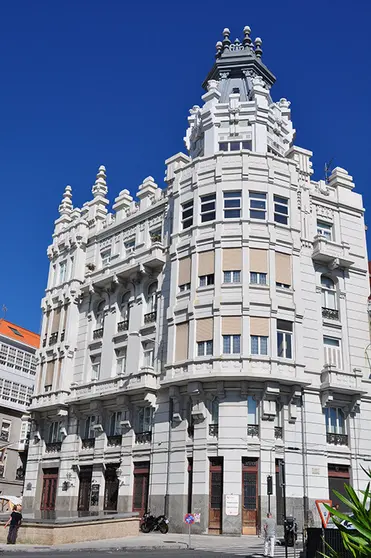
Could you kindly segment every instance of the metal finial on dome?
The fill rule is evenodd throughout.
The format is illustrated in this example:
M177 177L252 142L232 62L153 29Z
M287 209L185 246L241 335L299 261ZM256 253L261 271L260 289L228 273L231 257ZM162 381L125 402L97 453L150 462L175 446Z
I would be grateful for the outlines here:
M61 203L59 206L59 212L61 216L63 215L67 215L71 213L73 209L72 198L72 190L71 186L67 185L65 188L62 199Z
M223 33L224 38L222 44L224 48L229 49L229 46L231 43L229 36L230 38L230 31L228 28L224 28Z
M248 26L245 26L243 30L244 34L243 44L246 46L250 46L252 43L250 36L251 30L252 29Z
M261 47L262 43L262 39L259 37L257 37L254 42L255 48L255 52L256 56L260 58L262 56L262 52L263 52Z

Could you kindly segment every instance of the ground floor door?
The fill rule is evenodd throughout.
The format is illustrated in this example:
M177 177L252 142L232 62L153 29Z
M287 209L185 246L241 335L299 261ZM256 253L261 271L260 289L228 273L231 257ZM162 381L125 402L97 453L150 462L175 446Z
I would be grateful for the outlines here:
M119 481L117 477L117 473L118 465L107 465L105 473L105 483L104 506L104 510L110 510L117 511L118 495L119 485Z
M222 530L222 514L223 492L223 458L210 458L209 490L209 534L221 534Z
M134 464L134 473L133 496L133 512L139 512L141 517L147 511L148 505L149 474L149 462L139 462Z
M81 467L79 475L79 484L78 507L78 511L89 511L90 499L91 492L92 472L92 467Z
M40 510L45 511L51 511L55 510L55 505L57 489L58 481L58 468L54 468L50 469L43 469L43 480L41 501Z
M243 458L242 461L242 534L246 535L253 534L257 534L258 516L258 459L248 458Z
M348 496L344 488L345 483L349 484L350 480L350 470L348 466L342 465L334 465L328 464L329 497L332 501L332 506L339 505L339 510L343 512L347 512L348 510L347 506L334 494L334 490L347 497Z

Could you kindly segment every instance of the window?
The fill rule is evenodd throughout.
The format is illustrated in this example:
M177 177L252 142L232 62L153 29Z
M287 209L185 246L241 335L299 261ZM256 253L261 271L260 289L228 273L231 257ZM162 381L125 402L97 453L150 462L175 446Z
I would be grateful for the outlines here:
M214 274L212 274L208 275L200 276L199 279L200 280L199 285L201 287L212 285L214 285Z
M159 229L155 229L150 231L150 238L152 243L161 242L162 240L162 231L160 227Z
M214 194L201 197L201 222L206 222L210 221L215 220L216 216L216 195Z
M240 283L241 281L241 271L236 270L234 271L224 271L224 278L223 282L226 283Z
M70 259L69 274L69 280L71 280L73 276L74 259L74 258L72 255Z
M278 196L274 195L274 221L281 224L287 225L288 223L288 199Z
M91 356L91 379L96 381L99 380L100 376L100 356Z
M154 282L149 285L147 293L147 312L149 313L156 312L157 310L157 292L158 286L157 282Z
M185 291L190 290L191 286L191 257L187 255L187 257L179 259L178 277L178 281L179 291L181 292Z
M51 443L60 442L62 439L60 428L61 425L59 421L54 421L56 422L51 422L49 426L48 438L48 442Z
M254 397L250 395L250 396L247 397L247 403L248 421L248 425L252 426L254 425L258 425L258 409L257 402Z
M206 341L201 341L197 343L197 355L200 356L206 356L213 355L213 340L210 340Z
M193 218L194 204L193 200L192 200L182 204L182 226L183 230L188 228L192 226L193 224Z
M142 344L143 350L143 367L147 368L149 367L153 368L154 364L154 344L151 342L146 342Z
M124 375L126 371L126 365L127 349L125 346L125 348L117 350L116 353L116 371L117 375Z
M119 411L112 413L110 417L110 425L109 430L110 436L114 436L121 435L122 432L120 423L122 419L122 413Z
M323 337L324 347L324 364L333 366L339 369L343 368L342 367L341 346L340 339L335 338L326 336Z
M326 432L336 434L346 434L345 423L345 419L343 411L341 408L330 407L326 407L324 410L326 425Z
M264 273L250 272L250 283L253 284L263 285L267 285L267 273Z
M153 411L152 407L141 407L138 409L137 422L137 431L138 433L143 432L150 432L152 429L152 415Z
M126 254L127 255L135 251L135 239L133 238L124 242L124 246Z
M279 252L275 252L276 277L276 287L288 289L290 288L292 283L291 260L291 255Z
M219 421L219 399L218 397L214 397L211 403L211 423L217 425Z
M251 354L254 355L267 355L268 353L268 337L264 336L259 336L253 335L250 337L251 341Z
M251 219L255 219L266 220L266 193L253 192L249 192L249 206L250 210L249 213Z
M125 321L129 322L130 314L130 300L131 294L132 293L128 292L122 296L120 308L121 317L123 321Z
M11 422L9 421L3 420L1 426L0 436L0 440L3 441L7 442L10 440L10 436Z
M321 275L321 283L322 305L323 309L329 309L336 310L336 294L335 285L333 281L328 277Z
M292 330L293 326L292 322L287 321L283 320L277 320L277 356L288 359L292 359Z
M223 354L240 354L240 349L241 335L223 335Z
M187 283L179 286L179 290L180 292L184 292L190 290L191 286L191 283Z
M98 306L97 308L96 317L96 324L97 328L103 328L104 324L104 314L105 302L103 301L101 301Z
M7 327L16 335L20 337L24 337L23 336L19 331L19 330L13 327L9 326Z
M224 218L227 219L236 218L240 218L241 214L241 191L237 191L233 192L224 192Z
M243 140L245 141L219 142L219 150L222 151L238 151L242 149L247 150L252 150L252 141L250 140Z
M65 281L66 277L67 265L67 261L65 260L59 263L59 283L63 283Z
M101 252L101 259L102 267L108 266L110 262L111 258L111 250L110 248Z
M332 224L319 221L317 221L317 235L318 235L322 236L328 240L332 241Z
M98 424L98 419L99 418L94 415L90 416L89 416L85 419L83 436L85 439L94 438L95 436L95 431L93 427L96 424Z

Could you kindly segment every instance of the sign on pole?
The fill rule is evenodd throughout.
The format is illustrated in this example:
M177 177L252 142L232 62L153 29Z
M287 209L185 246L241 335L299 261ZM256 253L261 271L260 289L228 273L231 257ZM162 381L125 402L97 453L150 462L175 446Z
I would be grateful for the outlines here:
M193 514L189 513L187 513L184 518L185 523L188 525L188 533L189 537L188 548L191 549L191 525L194 524L195 520L195 518Z
M326 508L324 504L326 504L330 506L332 506L332 500L325 499L327 500L316 500L315 503L322 522L323 528L326 528L330 518L330 513Z

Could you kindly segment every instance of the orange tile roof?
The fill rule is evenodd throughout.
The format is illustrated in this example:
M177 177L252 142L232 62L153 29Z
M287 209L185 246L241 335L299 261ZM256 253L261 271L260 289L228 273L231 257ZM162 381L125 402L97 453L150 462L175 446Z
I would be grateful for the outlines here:
M39 348L40 344L40 336L37 334L3 319L0 318L0 334L17 341L21 343L24 343L35 348Z

